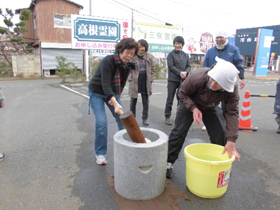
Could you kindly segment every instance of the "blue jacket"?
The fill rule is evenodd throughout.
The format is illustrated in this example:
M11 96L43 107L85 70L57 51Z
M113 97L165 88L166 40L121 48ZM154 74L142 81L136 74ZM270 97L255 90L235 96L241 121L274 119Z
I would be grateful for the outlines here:
M240 71L239 76L240 79L244 79L244 75L243 60L241 57L239 50L239 48L233 45L231 45L228 43L223 50L218 50L215 46L208 50L205 58L203 67L210 67L214 64L216 63L215 57L218 56L218 57L230 62L235 65L236 68Z

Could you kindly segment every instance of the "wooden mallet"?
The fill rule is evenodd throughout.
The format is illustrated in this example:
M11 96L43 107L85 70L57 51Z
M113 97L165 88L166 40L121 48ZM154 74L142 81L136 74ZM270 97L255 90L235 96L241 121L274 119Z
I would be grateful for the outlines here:
M133 142L138 143L146 143L146 141L140 128L132 112L131 111L123 112L121 110L120 114L120 118L123 124L126 129L128 134Z

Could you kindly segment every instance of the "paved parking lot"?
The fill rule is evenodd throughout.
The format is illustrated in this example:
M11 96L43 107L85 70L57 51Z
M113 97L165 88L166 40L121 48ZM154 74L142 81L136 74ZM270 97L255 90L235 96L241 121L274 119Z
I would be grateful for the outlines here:
M0 190L1 196L0 209L64 209L97 210L120 209L116 203L107 183L107 175L114 175L113 142L113 135L118 131L114 119L109 115L109 121L108 164L102 168L95 163L94 144L94 116L88 112L87 86L74 87L66 86L81 94L76 93L58 85L61 80L36 80L20 81L1 81L0 84L6 96L6 107L0 110L1 123L0 130L0 150L8 155L7 159L0 163L1 173L0 180L1 186ZM280 193L279 144L280 136L275 132L277 128L273 113L273 98L261 98L253 97L251 101L252 125L259 127L259 131L251 133L240 132L236 146L242 157L240 162L234 161L232 175L227 192L223 197L216 199L203 199L192 194L186 187L185 158L182 151L174 166L175 177L170 180L179 190L191 198L191 202L180 199L179 205L181 209L229 209L264 209L280 209ZM165 124L163 115L166 96L166 81L156 81L153 86L154 93L150 100L150 127L160 130L169 135L172 127ZM241 108L246 89L252 94L275 94L276 80L269 80L249 78L246 81L246 88L240 91L240 106ZM200 126L193 124L187 137L184 146L199 142L209 142L207 132L201 130ZM123 94L123 104L126 111L129 107L129 99L126 88ZM141 127L141 100L139 99L137 106L137 121ZM172 118L173 122L176 114L176 103L174 103Z

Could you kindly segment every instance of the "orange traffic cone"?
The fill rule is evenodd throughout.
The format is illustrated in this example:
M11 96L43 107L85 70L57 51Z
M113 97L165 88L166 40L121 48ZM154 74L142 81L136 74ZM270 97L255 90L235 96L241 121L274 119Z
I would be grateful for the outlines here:
M245 92L245 96L244 98L242 107L241 114L239 118L239 130L245 131L246 132L250 132L257 131L258 129L257 127L253 127L251 124L251 118L250 95L249 91L247 91Z

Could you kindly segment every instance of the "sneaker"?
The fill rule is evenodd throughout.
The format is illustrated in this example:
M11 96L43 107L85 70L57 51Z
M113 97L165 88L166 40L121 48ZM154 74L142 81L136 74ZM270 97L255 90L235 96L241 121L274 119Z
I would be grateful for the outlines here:
M143 124L147 126L149 125L149 123L148 119L144 119L146 120L143 120Z
M165 121L166 124L168 125L172 125L171 119L170 118L166 118Z
M7 154L1 153L0 154L0 161L4 160L7 156L5 155Z
M99 165L106 165L107 161L105 155L96 155L96 163Z
M275 120L279 126L280 124L280 114L278 114L275 119Z
M202 130L202 131L206 131L207 130L205 125L204 127L203 125Z
M173 164L168 162L167 164L166 171L166 178L170 179L171 178L173 177Z
M280 127L279 127L276 132L276 133L280 134Z

